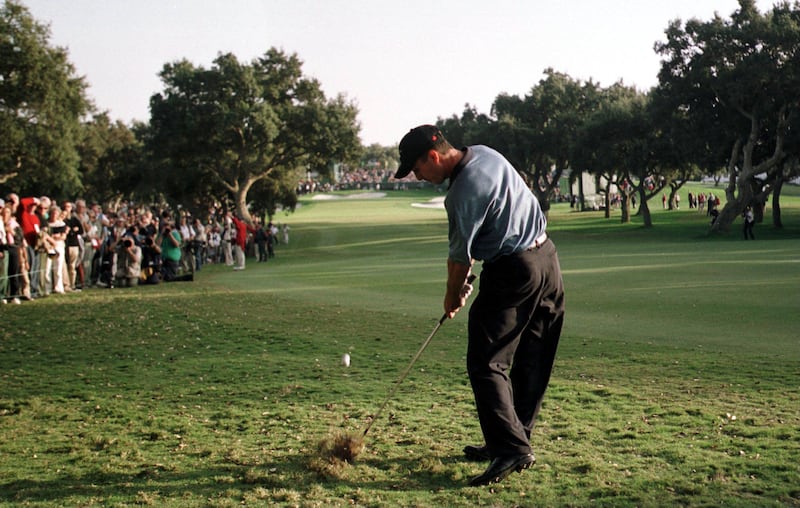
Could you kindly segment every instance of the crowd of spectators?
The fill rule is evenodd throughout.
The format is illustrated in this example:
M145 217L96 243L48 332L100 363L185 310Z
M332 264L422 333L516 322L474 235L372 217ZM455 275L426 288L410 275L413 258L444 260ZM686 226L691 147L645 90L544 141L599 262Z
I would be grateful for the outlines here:
M87 204L83 199L58 203L45 196L20 198L16 193L9 193L0 203L0 302L17 304L57 293L74 293L89 287L113 288L165 282L193 280L195 272L208 263L224 263L236 270L244 270L247 255L256 255L259 262L265 262L274 257L274 246L280 242L288 243L289 226L256 221L255 227L245 223L233 214L218 208L210 211L202 217L194 217L183 210L158 209L126 202L104 208L98 203Z
M372 168L360 168L341 172L333 183L324 179L311 178L300 181L296 189L298 195L311 194L318 192L323 192L361 190L379 191L384 190L401 190L431 187L431 183L416 180L413 174L400 179L393 179L395 170Z

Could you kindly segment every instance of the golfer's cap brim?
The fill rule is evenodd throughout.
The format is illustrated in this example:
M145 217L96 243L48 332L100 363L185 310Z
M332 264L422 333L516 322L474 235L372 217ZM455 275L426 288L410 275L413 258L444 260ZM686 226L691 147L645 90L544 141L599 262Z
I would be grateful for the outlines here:
M399 168L396 172L394 176L395 179L400 179L404 178L409 175L411 171L413 166L413 162L401 163Z

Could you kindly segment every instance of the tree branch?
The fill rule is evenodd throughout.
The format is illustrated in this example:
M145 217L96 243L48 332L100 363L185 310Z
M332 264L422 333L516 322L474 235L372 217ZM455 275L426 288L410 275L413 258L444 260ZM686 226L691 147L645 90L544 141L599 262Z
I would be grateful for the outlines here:
M4 175L0 175L0 184L3 184L17 176L18 176L19 172L12 172Z

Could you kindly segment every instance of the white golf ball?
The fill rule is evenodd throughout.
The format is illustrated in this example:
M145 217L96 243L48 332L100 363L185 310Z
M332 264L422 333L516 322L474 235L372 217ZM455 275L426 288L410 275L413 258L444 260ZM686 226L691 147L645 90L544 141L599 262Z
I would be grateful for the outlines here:
M348 367L350 366L350 361L351 359L349 354L345 353L342 357L341 362L343 366Z

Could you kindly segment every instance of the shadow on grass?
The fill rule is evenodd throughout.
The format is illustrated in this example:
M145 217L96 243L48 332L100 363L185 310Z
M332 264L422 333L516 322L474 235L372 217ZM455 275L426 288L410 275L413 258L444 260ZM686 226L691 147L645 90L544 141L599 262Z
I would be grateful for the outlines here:
M320 474L308 467L309 458L298 456L283 460L254 465L221 464L217 467L206 467L180 473L160 464L140 466L136 473L95 473L80 477L68 476L47 480L23 479L0 483L0 503L79 503L83 499L126 501L149 503L154 500L205 500L218 497L241 497L254 488L271 489L289 489L306 491L317 483L324 483L328 488L379 491L428 492L462 488L466 486L468 478L459 478L458 465L467 461L462 457L434 457L438 467L433 469L424 465L418 458L383 459L367 459L343 466L347 471L340 476ZM371 468L372 474L359 475L359 467ZM375 478L375 470L385 472L384 478ZM477 471L483 469L484 464L474 463Z

